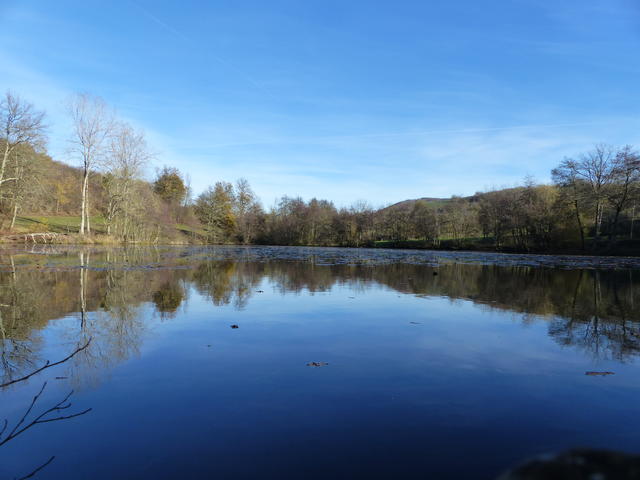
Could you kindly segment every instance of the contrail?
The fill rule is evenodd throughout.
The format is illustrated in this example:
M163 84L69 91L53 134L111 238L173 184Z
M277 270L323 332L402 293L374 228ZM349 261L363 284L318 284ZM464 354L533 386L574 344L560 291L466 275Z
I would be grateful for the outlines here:
M327 137L330 138L354 138L405 136L428 135L454 133L476 133L524 129L545 128L555 128L570 127L585 126L604 125L607 123L597 122L582 122L580 123L548 124L538 124L520 125L496 127L459 129L443 130L433 130L408 132L375 133Z
M140 5L138 3L131 1L131 4L135 6L142 14L159 26L189 44L194 48L198 48L198 43L163 21ZM269 96L273 99L277 100L276 96L257 81L237 67L233 64L207 50L206 54L212 59L232 70L246 81L256 88Z
M140 10L145 16L164 29L177 36L183 40L189 43L193 43L191 39L187 37L180 32L164 22L154 15L135 2L131 2L134 6Z
M338 135L301 138L290 141L273 141L223 144L213 145L210 147L223 147L246 146L312 143L335 140L356 139L374 138L397 137L426 136L444 134L452 134L475 133L494 132L516 130L558 128L604 125L608 125L610 123L598 122L583 122L579 123L549 124L537 124L479 128L431 130L406 132L374 133L368 133L349 135Z

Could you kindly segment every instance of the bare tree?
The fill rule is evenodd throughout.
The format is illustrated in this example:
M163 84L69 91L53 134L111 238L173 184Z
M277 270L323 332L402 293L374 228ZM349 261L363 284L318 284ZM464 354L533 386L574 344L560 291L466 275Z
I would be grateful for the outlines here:
M189 173L184 174L184 181L186 189L186 192L183 201L182 206L186 208L187 207L192 204L193 198L193 191L191 177Z
M77 94L70 102L68 110L73 122L73 134L70 140L71 146L71 152L77 156L81 162L83 173L81 192L81 211L80 234L90 233L89 196L89 176L104 161L109 145L109 140L112 134L114 126L113 114L102 99L85 94Z
M622 211L631 205L638 190L638 185L640 182L640 155L629 146L625 146L619 150L616 154L612 169L612 180L605 193L607 199L613 209L613 218L611 227L609 233L609 240L612 245L615 241L620 215Z
M584 191L584 182L577 176L578 164L574 159L565 158L558 167L552 170L552 176L554 183L563 189L563 198L566 198L573 208L578 228L580 234L581 248L583 251L585 248L585 238L584 227L582 219L586 194Z
M581 157L579 167L578 174L582 176L590 187L595 205L595 215L594 219L596 240L600 236L604 206L604 197L607 189L614 178L613 170L616 162L616 154L613 148L607 145L602 144L596 146L594 149Z
M2 130L0 139L3 140L4 145L0 167L0 193L4 183L17 180L17 177L5 178L7 163L11 155L21 146L29 145L35 149L43 146L46 140L45 135L44 112L36 111L32 105L19 97L8 91L0 102L0 126Z
M129 229L130 208L135 192L135 182L141 179L146 165L152 157L148 147L143 133L135 130L128 124L122 123L115 127L113 136L111 137L108 162L109 172L104 178L105 189L107 194L107 202L105 215L107 222L107 233L111 233L114 220L119 219L120 228L119 233L125 238Z
M593 217L594 237L596 242L600 236L607 190L615 179L614 170L616 162L616 153L611 146L601 144L596 145L594 149L580 156L577 160L565 159L560 166L552 171L552 175L557 184L568 187L573 191L572 200L579 225L582 233L579 204L581 196L583 204L587 199L593 208Z
M239 237L240 241L245 244L251 243L255 235L253 228L255 222L251 221L255 210L257 202L257 198L250 186L249 182L245 178L241 178L236 181L235 190L234 212L236 217Z

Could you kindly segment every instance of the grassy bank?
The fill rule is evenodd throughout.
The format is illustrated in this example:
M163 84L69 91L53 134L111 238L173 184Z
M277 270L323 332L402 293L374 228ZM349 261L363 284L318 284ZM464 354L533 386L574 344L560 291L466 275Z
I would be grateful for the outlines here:
M387 248L427 250L496 252L503 253L534 254L567 255L619 256L625 256L632 257L637 256L640 251L640 239L625 239L617 241L613 247L607 239L601 239L598 243L592 238L587 238L587 247L583 250L575 245L566 245L547 250L526 250L510 245L505 245L497 250L492 238L471 237L457 240L447 239L441 240L437 245L421 240L391 241L378 241L371 245L375 248Z
M122 243L121 239L108 235L104 218L100 216L91 217L91 235L79 235L80 221L80 216L21 216L16 218L14 228L10 231L6 230L0 233L0 243L20 243L25 242L30 243L81 244L95 244L114 245ZM165 226L165 230L154 243L171 244L182 244L201 243L205 233L202 229L183 224L177 224L169 226Z
M92 235L79 235L80 216L22 216L17 218L13 230L0 232L0 243L39 243L74 244L117 245L123 243L121 239L107 234L104 218L100 216L91 217ZM442 238L437 245L418 239L412 239L401 241L378 241L366 246L379 248L429 250L499 252L508 253L524 253L590 255L636 256L640 249L640 239L626 239L616 242L614 249L604 237L598 244L591 238L587 238L587 247L584 251L574 245L567 245L553 250L537 251L527 251L508 245L496 249L492 239L481 237L471 237L462 239ZM203 228L179 223L165 227L164 233L154 241L145 243L170 245L206 244L207 233Z

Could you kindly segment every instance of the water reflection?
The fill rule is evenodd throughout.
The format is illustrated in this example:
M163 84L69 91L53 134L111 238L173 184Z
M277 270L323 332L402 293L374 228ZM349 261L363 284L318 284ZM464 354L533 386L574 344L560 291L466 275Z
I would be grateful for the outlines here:
M87 371L118 362L138 353L146 326L139 309L147 302L152 303L162 319L172 319L187 297L188 288L193 287L215 306L230 305L242 310L249 303L262 279L266 278L274 290L283 294L307 291L311 293L328 292L337 284L345 284L356 291L383 286L404 294L445 297L453 301L468 300L487 308L516 312L523 323L539 317L548 322L548 334L561 345L576 347L595 357L624 361L640 352L640 322L635 310L640 290L640 273L635 270L569 270L523 266L444 264L439 267L398 263L372 266L360 265L322 265L312 261L271 260L256 262L229 259L196 261L190 264L188 255L178 257L188 263L161 267L149 263L160 260L157 254L141 249L120 249L99 254L81 251L75 258L70 254L66 265L48 269L42 257L29 265L19 264L13 255L2 260L9 267L0 273L0 333L2 337L0 352L2 381L6 382L40 362L41 332L51 320L71 315L78 315L77 331L68 333L70 341L85 341L90 337L95 338L91 348L75 360L76 367Z
M488 449L472 458L477 465L504 451L484 472L501 470L560 437L568 441L552 445L554 451L581 443L585 437L572 436L550 412L561 411L585 432L591 428L591 418L576 417L573 400L578 393L589 408L599 409L610 393L599 389L618 381L628 390L618 390L618 406L609 415L634 413L629 373L640 350L640 318L635 311L640 289L639 269L566 269L507 262L414 261L414 255L353 252L353 262L343 250L209 249L73 249L35 254L16 251L0 255L0 384L14 380L92 340L51 376L35 375L30 385L1 390L9 419L19 418L44 381L48 381L52 405L75 388L80 412L92 405L96 411L80 420L73 434L85 434L64 459L58 459L45 470L64 479L64 468L92 447L92 434L113 427L102 439L116 459L127 459L135 446L141 459L157 453L165 459L176 443L164 444L155 426L178 403L189 407L171 416L172 428L183 436L183 468L193 468L194 477L205 478L208 466L197 461L212 454L233 479L235 449L249 448L263 465L283 454L313 464L316 436L324 434L325 445L335 445L333 456L356 451L364 460L380 428L390 433L378 452L392 452L398 464L410 469L425 465L425 452L437 452L436 458L457 458L459 448ZM32 463L33 445L9 445L24 461L13 470L25 472L50 456L48 442ZM615 362L601 365L617 374L607 378L583 376L593 359ZM142 479L164 469L142 462L130 465ZM66 431L58 425L27 435L56 440ZM610 429L607 425L593 427L594 436L626 439ZM121 432L142 417L145 423L127 432L135 438L123 442ZM502 430L517 436L520 422L527 422L520 442L512 442ZM259 456L266 443L254 444L254 438L267 439L273 455ZM272 438L288 438L291 444L273 445ZM114 478L117 462L101 478ZM327 368L308 368L314 361ZM238 322L240 330L228 328Z
M70 410L73 406L70 400L74 392L70 391L64 398L48 408L41 407L41 399L49 381L44 381L41 387L28 405L24 407L24 412L21 417L10 422L6 417L0 421L0 448L28 432L31 428L41 425L77 418L88 413L93 409L89 408L74 412ZM0 384L0 389L4 389L27 381L32 377L39 375L51 368L64 364L88 348L91 342L90 338L84 345L78 347L66 357L55 362L47 362L42 366L21 377ZM48 460L33 468L27 473L20 477L20 480L31 478L55 460L55 456L51 456Z
M162 284L152 295L152 300L161 316L166 319L173 318L187 295L183 284L179 281L172 279Z

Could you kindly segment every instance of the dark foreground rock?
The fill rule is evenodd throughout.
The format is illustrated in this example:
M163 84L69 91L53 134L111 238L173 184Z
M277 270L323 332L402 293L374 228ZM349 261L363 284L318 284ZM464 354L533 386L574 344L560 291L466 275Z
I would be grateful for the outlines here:
M623 480L640 479L640 456L604 450L575 449L555 456L545 457L532 460L499 477L498 480Z

